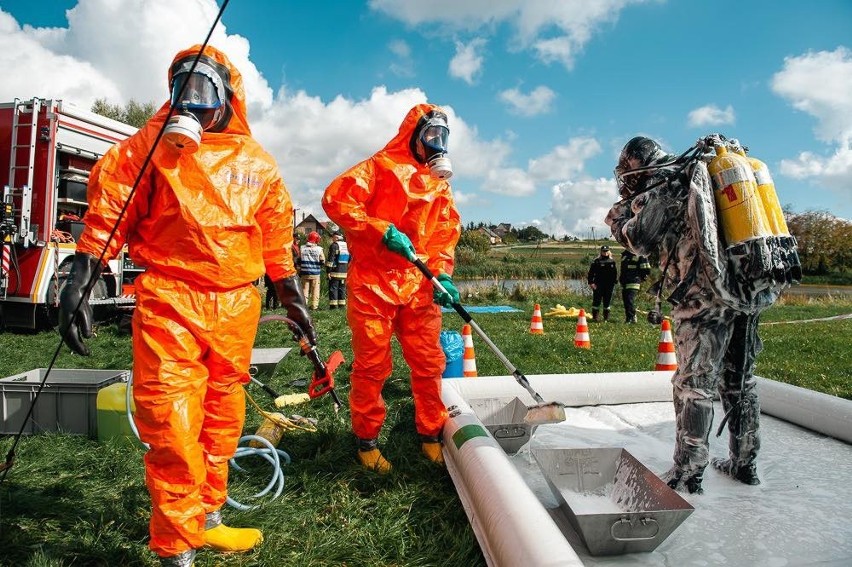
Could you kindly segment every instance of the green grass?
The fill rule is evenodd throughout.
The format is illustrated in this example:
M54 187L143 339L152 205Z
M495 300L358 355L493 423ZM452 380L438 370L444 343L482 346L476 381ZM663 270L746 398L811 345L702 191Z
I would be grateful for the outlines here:
M228 523L261 527L267 541L253 553L225 557L204 551L195 563L200 567L214 565L481 566L486 564L448 474L420 457L406 365L395 347L394 372L384 390L389 412L380 442L395 471L384 478L364 471L356 464L347 410L335 415L327 397L285 410L319 419L318 431L287 433L279 446L292 456L292 464L286 467L286 491L279 500L265 502L258 511L242 512L226 508ZM154 566L157 561L147 549L148 496L143 481L142 450L119 440L106 443L71 435L43 434L24 437L18 445L16 463L0 487L0 565L39 567L90 565ZM525 374L652 370L655 362L660 329L647 324L624 325L620 302L613 306L613 323L590 324L591 350L573 348L576 320L544 317L544 336L528 334L533 303L539 302L544 313L557 304L588 308L589 297L522 289L510 300L494 292L464 301L514 305L522 309L520 313L474 314L475 320L514 364ZM760 328L765 347L757 363L757 374L852 400L852 319L823 322L765 325ZM22 334L0 332L0 377L47 365L58 342L54 333ZM62 351L57 368L131 368L130 338L119 334L114 325L106 325L91 342L93 355L85 359ZM335 375L341 399L348 399L349 333L342 310L314 312L323 356L342 349L347 361ZM768 310L761 319L766 323L828 317L852 312L852 299L805 300L796 298ZM309 378L309 363L294 351L281 362L275 375L266 381L281 394L304 391L292 381ZM230 492L242 501L268 482L268 466L243 462L249 474L232 473ZM256 343L260 347L295 346L282 323L261 325ZM508 374L498 359L474 336L479 376ZM271 399L253 384L248 391L263 406L272 411ZM453 314L444 315L444 328L460 330L462 321ZM254 432L261 418L250 410L245 432ZM0 437L0 457L5 456L12 442L11 436ZM642 310L649 308L643 297Z

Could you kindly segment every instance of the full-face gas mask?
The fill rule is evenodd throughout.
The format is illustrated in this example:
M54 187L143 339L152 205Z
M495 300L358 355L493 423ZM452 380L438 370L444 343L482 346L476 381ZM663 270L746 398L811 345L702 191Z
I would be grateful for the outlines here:
M232 112L228 102L230 98L230 75L227 68L202 55L193 69L194 56L175 63L172 68L171 91L171 103L176 112L169 118L163 136L164 141L181 154L191 154L197 151L203 131L222 131L230 118Z
M429 165L431 177L447 180L453 175L451 162L447 155L447 143L449 131L447 124L447 116L438 110L434 110L420 118L414 132L410 143L412 152L418 161Z
M659 159L666 156L658 143L649 138L638 136L630 140L622 149L617 166L613 170L620 196L625 199L633 195L642 187L650 174L655 168L652 164Z

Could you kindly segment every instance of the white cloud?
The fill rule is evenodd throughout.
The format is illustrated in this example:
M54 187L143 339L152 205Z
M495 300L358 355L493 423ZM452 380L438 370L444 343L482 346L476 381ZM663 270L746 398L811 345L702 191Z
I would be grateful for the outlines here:
M696 127L734 124L735 120L735 113L732 105L728 105L724 110L713 104L709 104L695 109L689 112L688 117L688 125L691 127Z
M387 46L394 56L393 61L390 66L391 72L398 76L405 77L413 77L415 74L411 48L408 43L402 40L394 40Z
M426 3L419 0L369 0L370 8L384 13L412 26L435 24L448 31L461 30L476 30L505 23L513 27L515 33L512 48L533 50L545 63L558 62L568 69L572 68L576 56L599 28L616 21L621 10L627 5L647 0L597 0L593 2L556 2L544 0L469 0L462 2L455 0L436 0Z
M838 148L833 155L826 157L819 156L811 152L802 152L795 159L782 159L780 169L781 173L795 179L813 179L818 180L827 187L848 198L852 192L852 148Z
M536 188L533 181L526 171L518 168L501 168L490 171L486 174L485 184L482 188L489 192L508 196L519 197L528 196L534 193Z
M503 91L499 94L499 99L508 105L511 112L525 116L534 116L550 111L552 103L556 96L555 92L551 89L545 86L538 86L527 94L522 93L519 89L514 88Z
M557 146L549 154L530 160L529 165L529 172L532 177L541 181L553 181L569 179L583 171L585 165L585 161L601 152L601 145L593 138L582 137L570 139L567 145Z
M540 222L540 227L543 232L560 237L567 234L585 238L593 229L597 237L608 237L611 233L604 220L609 210L618 197L614 180L610 178L586 179L575 181L566 181L553 186L551 192L551 212Z
M794 158L781 160L781 173L797 179L808 179L832 189L847 197L852 187L852 51L844 47L840 47L833 51L809 52L803 55L785 58L783 69L774 75L772 81L772 90L789 101L796 109L806 112L816 119L815 133L818 139L834 145L834 153L826 158L810 152L803 152Z
M449 72L450 76L461 79L469 84L473 84L482 71L483 57L480 52L484 47L486 43L484 39L478 38L466 44L460 42L456 42L456 52L449 65Z
M466 192L454 189L452 191L454 200L457 206L463 205L475 202L477 199L477 195Z
M112 103L125 103L131 99L144 103L153 102L158 106L168 98L167 71L175 53L194 44L204 38L218 11L215 1L174 2L170 0L149 0L145 2L105 0L80 0L75 7L67 11L68 28L21 28L9 14L0 12L0 68L7 70L0 84L0 100L38 97L70 99L87 108L98 98L106 98ZM272 101L272 90L249 59L249 43L244 37L228 34L224 26L219 23L209 43L225 51L244 76L250 113L266 106Z
M844 47L840 47L833 51L809 52L801 56L785 58L784 68L772 77L772 91L788 100L796 109L806 112L817 119L816 134L822 141L848 144L852 139L852 51Z

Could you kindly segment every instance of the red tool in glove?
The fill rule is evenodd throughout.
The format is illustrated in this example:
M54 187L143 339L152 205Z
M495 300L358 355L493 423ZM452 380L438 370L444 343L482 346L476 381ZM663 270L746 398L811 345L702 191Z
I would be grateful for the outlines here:
M293 339L299 343L301 353L309 359L314 367L311 381L308 387L308 394L312 400L327 393L331 396L337 413L342 405L334 389L333 373L345 360L341 351L334 351L324 363L315 346L311 344L297 323L283 315L266 315L260 319L259 324L274 320L286 322L293 334Z

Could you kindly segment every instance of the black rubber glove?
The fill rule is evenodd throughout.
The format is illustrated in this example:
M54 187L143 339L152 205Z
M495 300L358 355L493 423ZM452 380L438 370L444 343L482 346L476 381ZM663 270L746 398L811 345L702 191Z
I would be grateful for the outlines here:
M275 290L281 303L287 311L287 317L297 323L302 330L312 346L317 344L317 336L315 330L299 285L298 277L296 275L273 282Z
M77 252L74 257L71 269L59 297L59 331L63 340L74 353L86 356L90 355L90 350L83 340L92 337L92 322L93 318L92 309L89 303L89 297L91 290L100 275L101 267L97 259L89 254ZM79 309L75 317L74 312L79 303Z

